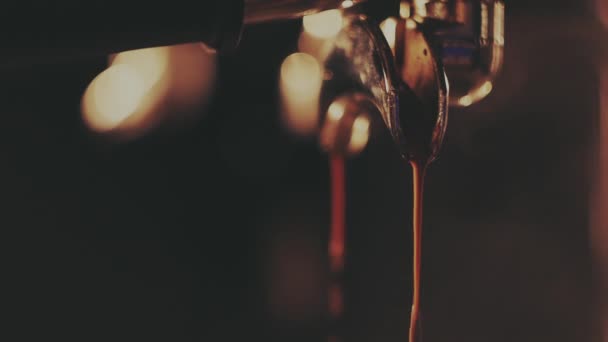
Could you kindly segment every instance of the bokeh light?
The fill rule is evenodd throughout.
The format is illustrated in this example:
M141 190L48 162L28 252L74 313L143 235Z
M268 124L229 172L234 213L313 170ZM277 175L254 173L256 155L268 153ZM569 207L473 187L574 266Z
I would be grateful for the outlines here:
M493 83L490 81L485 81L482 85L470 91L468 94L457 99L456 103L452 103L459 106L466 107L470 106L474 103L480 101L486 97L492 92L493 88Z
M381 31L382 31L390 47L393 52L394 55L395 52L396 40L397 22L398 24L397 19L393 18L394 17L389 17L380 24Z
M330 10L303 17L303 31L318 38L329 39L336 36L336 34L343 28L343 17L340 10Z
M405 1L401 1L400 6L399 14L401 18L405 19L410 17L411 15L411 4Z
M357 154L363 151L367 145L370 137L370 119L365 115L359 115L353 123L350 142L348 147L349 153L353 154Z
M83 111L85 121L91 129L102 132L113 130L128 118L134 114L140 106L150 87L145 81L145 77L134 68L128 65L118 64L110 67L101 73L90 85L85 94Z
M281 66L280 77L280 88L282 104L282 120L285 127L291 132L299 136L308 136L312 135L317 131L319 118L319 99L323 78L322 69L318 61L314 57L304 53L294 53L286 58Z
M355 3L353 1L349 0L344 0L346 1L343 1L341 5L343 9L344 8L349 8L353 6L354 6Z
M343 28L345 20L340 10L331 10L303 17L303 28L298 40L298 48L299 52L306 53L317 58L322 64L333 47L333 41Z
M215 76L216 56L201 44L183 44L173 46L142 49L122 52L109 57L110 66L93 80L85 92L82 103L82 113L85 124L93 131L100 133L119 131L129 137L135 137L162 123L173 120L184 119L185 114L200 113L200 106L205 103L212 91Z

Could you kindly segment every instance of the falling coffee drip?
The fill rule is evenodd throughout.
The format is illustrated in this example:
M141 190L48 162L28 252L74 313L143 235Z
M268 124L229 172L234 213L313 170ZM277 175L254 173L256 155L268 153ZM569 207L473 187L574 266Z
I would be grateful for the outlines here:
M331 193L331 223L329 239L329 259L330 275L328 289L328 312L331 323L331 327L328 336L328 342L338 342L342 334L339 327L344 308L343 303L343 276L345 261L345 164L345 160L343 156L338 154L331 154L330 159Z
M377 111L375 104L367 95L357 92L349 92L336 97L328 105L320 128L319 143L329 157L329 163L331 187L331 225L329 235L328 252L329 276L327 298L327 307L330 324L328 336L328 342L336 342L341 340L343 333L344 293L343 276L345 265L346 241L346 211L345 168L346 158L358 154L368 144L370 123L369 118L371 113ZM338 84L339 80L331 84Z
M421 258L422 236L423 206L423 191L425 174L428 163L424 162L409 161L412 167L413 181L413 266L412 270L413 276L413 286L412 305L410 321L409 338L409 342L417 342L422 341L422 334L420 316L420 296L421 274Z
M370 114L380 115L404 158L410 162L414 171L414 287L410 337L411 342L420 342L420 302L422 207L423 178L427 165L435 159L442 144L447 124L448 106L448 87L437 43L431 33L432 29L410 19L399 19L392 35L395 41L393 50L384 38L382 30L376 25L370 25L365 16L352 14L346 17L344 27L336 37L323 66L331 77L323 82L321 105L329 105L327 118L343 118L347 112L356 113L356 107ZM344 160L336 156L343 156L344 148L339 142L349 142L340 138L341 128L348 126L348 120L333 119L321 130L321 145L330 153L332 173L332 223L329 252L331 272L329 291L329 312L334 323L341 317L343 309L342 276L344 265ZM339 336L336 324L330 335L330 341Z

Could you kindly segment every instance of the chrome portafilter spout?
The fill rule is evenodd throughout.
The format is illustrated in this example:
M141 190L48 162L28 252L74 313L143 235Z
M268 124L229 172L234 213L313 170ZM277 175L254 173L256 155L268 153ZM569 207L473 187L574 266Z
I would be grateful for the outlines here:
M416 181L428 164L436 158L442 144L447 125L448 87L443 68L431 36L426 35L422 26L412 21L409 25L394 29L402 44L396 47L394 56L379 27L360 14L345 12L342 28L322 55L325 80L321 89L321 113L325 113L320 134L321 146L331 154L345 154L349 152L361 119L375 115L381 117L397 145L401 154L412 166L414 178L414 189L420 188L422 181ZM333 321L330 330L330 341L334 341L334 336L340 336L341 304L336 311L332 302L342 303L341 290L333 291L343 287L340 281L344 262L344 238L341 244L332 244L334 239L330 238L330 285L328 293L330 317ZM414 284L411 327L418 327L419 297L418 280ZM420 241L421 214L414 212L414 241ZM414 279L418 279L420 254L414 252ZM420 191L414 190L414 203L421 203ZM410 336L421 336L418 329L410 329ZM413 249L419 251L419 242ZM415 204L415 208L421 208L419 204ZM343 253L334 253L335 249Z
M449 89L442 61L437 50L437 44L424 28L413 21L407 21L402 25L398 25L396 35L401 38L394 47L395 66L402 82L399 91L399 105L398 120L402 133L401 137L395 137L400 144L406 158L422 163L430 163L437 157L447 128Z
M354 108L354 104L358 103L368 115L380 115L397 145L403 157L409 160L425 158L430 161L435 158L440 149L447 124L447 108L448 90L445 76L441 62L424 32L417 26L402 34L407 34L408 43L394 60L391 48L387 43L381 30L362 14L346 14L344 27L335 38L324 62L325 73L332 76L326 79L323 85L321 105L327 113L327 118L332 118L332 109L342 103L348 103L347 108Z

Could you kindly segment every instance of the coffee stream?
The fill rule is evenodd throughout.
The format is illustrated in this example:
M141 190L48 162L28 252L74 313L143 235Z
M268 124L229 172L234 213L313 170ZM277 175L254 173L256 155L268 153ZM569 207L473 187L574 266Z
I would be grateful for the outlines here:
M331 202L331 224L329 240L329 258L330 274L328 290L328 311L332 325L328 337L328 342L339 342L341 338L338 327L343 314L343 277L345 258L345 166L344 157L333 154L330 158ZM413 188L413 284L412 304L409 333L409 342L420 342L422 338L420 315L421 256L422 238L423 200L423 191L427 162L409 161L412 168Z
M422 335L420 317L420 294L421 272L421 258L422 236L423 202L423 194L424 180L427 166L427 162L409 161L412 167L413 183L413 274L413 284L412 305L410 321L409 338L409 342L420 342L422 339Z
M343 314L343 275L345 259L345 162L344 157L334 153L330 158L331 204L331 224L329 240L329 258L330 274L328 292L328 311L332 325L328 337L328 342L337 342L342 338L339 327L341 318Z

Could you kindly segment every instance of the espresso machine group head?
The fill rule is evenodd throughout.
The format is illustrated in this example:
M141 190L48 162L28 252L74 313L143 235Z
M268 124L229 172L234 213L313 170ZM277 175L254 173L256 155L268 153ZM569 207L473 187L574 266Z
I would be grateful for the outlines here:
M341 11L344 20L340 30L328 46L320 63L325 74L332 76L323 80L318 110L326 115L330 111L348 113L332 117L347 118L348 124L334 124L324 118L322 144L328 150L344 150L344 129L350 132L357 116L379 113L405 158L431 160L435 158L442 143L447 123L448 104L467 106L486 96L492 90L492 82L502 63L504 7L501 0L402 0L398 10L380 26L370 20L361 9L362 0L246 0L172 1L171 6L127 0L93 3L74 0L60 0L43 3L16 1L4 5L0 17L0 41L4 47L0 60L0 67L95 54L100 55L141 48L197 42L219 52L233 50L238 43L243 25L269 21L296 18L331 9ZM18 28L14 22L22 23Z
M345 153L356 117L374 112L380 115L405 159L430 162L436 158L442 144L446 128L449 105L466 106L478 101L490 93L493 81L502 63L504 9L501 1L488 0L478 1L459 0L455 1L401 1L398 15L386 19L379 27L355 6L342 6L342 29L332 37L331 42L322 46L322 53L313 52L327 75L323 83L319 112L326 115L321 121L321 145L328 151ZM336 117L347 123L337 123Z

